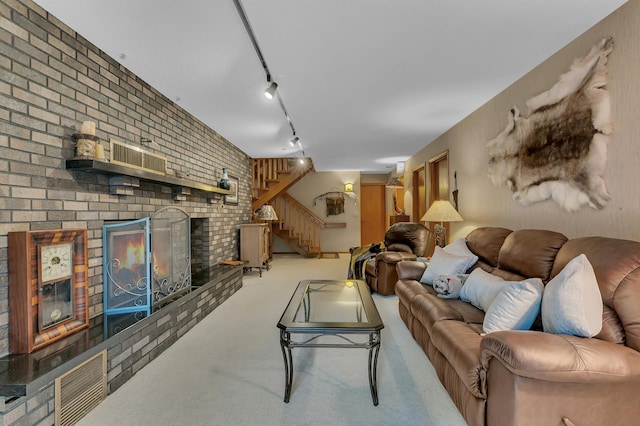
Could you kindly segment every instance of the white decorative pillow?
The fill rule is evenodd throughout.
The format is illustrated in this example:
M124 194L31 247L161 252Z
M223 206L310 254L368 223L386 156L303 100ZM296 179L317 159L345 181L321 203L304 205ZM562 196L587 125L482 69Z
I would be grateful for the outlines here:
M602 326L603 304L601 294L593 268L585 255L581 254L569 262L556 277L549 281L545 287L541 307L542 322L544 331L556 334L566 334L584 337L593 337L601 331Z
M449 253L436 245L435 251L431 259L420 280L420 283L432 285L435 278L440 275L452 275L464 273L469 266L471 259L467 256L461 256Z
M460 256L465 256L469 257L469 263L466 269L467 269L474 265L478 260L478 256L473 253L467 246L464 238L460 238L452 243L444 247L444 251L448 252L448 253Z
M486 312L495 298L502 289L504 287L510 283L497 276L489 273L477 267L468 277L460 292L460 298L472 304L478 308Z
M519 282L512 282L504 287L498 294L487 310L484 318L483 327L484 334L502 330L527 330L531 328L539 312L544 290L544 286L540 278L532 278Z

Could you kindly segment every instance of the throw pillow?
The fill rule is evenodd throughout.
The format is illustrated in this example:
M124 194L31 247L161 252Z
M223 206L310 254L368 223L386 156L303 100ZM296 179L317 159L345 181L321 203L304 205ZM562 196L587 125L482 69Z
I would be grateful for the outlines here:
M548 282L544 290L541 308L542 321L544 331L556 334L566 334L584 337L593 337L599 333L602 327L603 304L601 294L593 268L585 255L581 254L569 262L558 275Z
M452 243L444 247L444 251L445 251L451 254L462 256L467 256L470 258L470 262L466 269L467 269L474 265L478 260L478 256L473 253L467 246L464 238L460 238Z
M470 273L462 288L460 294L461 299L472 304L478 308L486 312L489 308L491 304L503 287L510 283L499 277L478 268Z
M484 318L483 327L484 334L502 330L526 330L530 329L539 313L544 289L541 278L532 278L519 282L512 282L504 287L500 291L487 310Z
M452 275L464 273L472 260L467 256L461 256L449 253L436 245L435 251L431 259L420 280L421 283L425 284L432 285L435 278L440 275Z

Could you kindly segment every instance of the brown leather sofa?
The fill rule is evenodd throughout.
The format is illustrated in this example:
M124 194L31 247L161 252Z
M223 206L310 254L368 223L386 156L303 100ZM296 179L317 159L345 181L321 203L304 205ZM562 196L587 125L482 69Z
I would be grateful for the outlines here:
M531 330L499 331L484 335L482 328L484 312L472 305L459 299L445 299L437 297L433 288L418 282L426 266L418 261L402 261L397 264L398 280L395 290L399 300L399 313L414 338L431 361L442 383L469 425L509 426L526 425L623 425L640 424L640 242L600 237L589 237L570 239L556 232L540 230L511 231L503 228L478 228L465 237L468 248L480 258L473 268L479 268L508 280L538 277L546 284L561 271L570 260L584 253L593 267L603 302L602 330L595 337L589 338L543 332L540 323L534 325Z
M384 241L385 251L379 253L373 258L369 260L365 263L365 280L372 291L384 295L391 295L395 293L395 286L397 279L396 264L402 260L415 260L424 254L430 239L431 232L423 225L419 223L407 222L400 222L389 227L385 234Z

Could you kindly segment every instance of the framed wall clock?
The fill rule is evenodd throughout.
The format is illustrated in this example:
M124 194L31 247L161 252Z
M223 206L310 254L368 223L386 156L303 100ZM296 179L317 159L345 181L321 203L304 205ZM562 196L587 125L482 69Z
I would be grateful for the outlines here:
M88 327L89 323L88 308L88 269L87 230L55 230L53 231L35 231L9 232L8 237L10 327L10 352L15 353L29 353L64 338L70 334Z

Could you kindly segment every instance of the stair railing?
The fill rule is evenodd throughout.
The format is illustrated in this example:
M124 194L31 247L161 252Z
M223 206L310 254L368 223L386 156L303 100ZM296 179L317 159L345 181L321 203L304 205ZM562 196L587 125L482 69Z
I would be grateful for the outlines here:
M287 231L290 238L297 238L300 246L308 246L308 252L320 253L321 249L321 230L326 226L325 222L287 193L283 193L275 199L272 204L276 211L279 221L277 225L281 231Z

